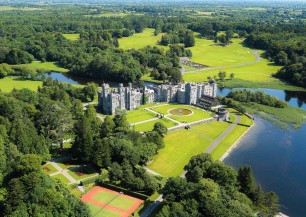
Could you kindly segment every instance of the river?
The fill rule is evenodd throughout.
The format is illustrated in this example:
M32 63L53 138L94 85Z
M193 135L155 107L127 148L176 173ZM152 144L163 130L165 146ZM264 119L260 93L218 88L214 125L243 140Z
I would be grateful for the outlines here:
M306 142L306 124L298 129L294 129L284 130L268 121L255 116L255 122L256 124L224 161L227 164L232 166L237 169L242 165L249 164L252 168L255 176L256 182L262 186L265 191L275 191L278 195L280 199L281 211L286 214L293 217L306 216ZM300 108L306 109L306 92L301 92L287 91L262 88L264 89L251 89L254 90L260 90L264 92L277 97L282 100L285 100L289 105ZM60 81L76 84L84 84L92 80L76 77L68 77L65 75L57 73L51 73L49 76ZM217 93L223 97L233 89L219 88ZM102 84L104 82L99 79L96 83Z

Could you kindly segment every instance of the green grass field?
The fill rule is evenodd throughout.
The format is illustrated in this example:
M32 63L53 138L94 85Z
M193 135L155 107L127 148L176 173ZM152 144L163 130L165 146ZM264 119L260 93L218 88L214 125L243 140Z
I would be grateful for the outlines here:
M62 73L67 72L70 70L64 68L60 66L55 62L43 62L45 63L38 61L33 61L32 63L28 64L22 64L18 66L27 66L31 67L35 69L40 69L50 72L48 71L64 72Z
M212 157L216 160L220 159L231 147L245 132L246 130L247 132L248 128L249 127L238 125L222 140L221 140L217 147L211 152Z
M160 34L156 36L154 36L154 29L147 28L149 29L145 29L142 33L135 33L133 36L120 38L119 41L119 47L125 50L128 49L135 48L133 49L138 49L146 47L147 45L156 46L157 46L166 50L169 47L158 45L158 42L161 38L162 34Z
M60 180L61 182L65 184L69 184L71 182L62 174L58 174L50 177L52 177L52 178Z
M159 119L151 121L145 123L139 124L132 126L131 125L132 130L133 128L137 131L144 132L153 130L154 125L156 122L160 122L162 123L168 128L176 126L176 123L167 119L163 118L161 119Z
M127 112L127 118L130 124L131 124L142 121L154 118L156 118L156 115L153 113L146 110L140 109L136 109L138 110L135 110Z
M181 175L184 171L184 167L189 161L192 156L199 154L203 152L208 148L211 143L212 142L195 133L189 130L182 129L180 130L168 133L165 137L165 148L161 149L158 155L154 157L152 163L148 164L148 168L166 177L175 176Z
M18 76L10 76L12 77L7 77L0 79L0 90L4 92L11 92L14 88L16 89L20 89L27 88L33 91L37 91L38 86L42 86L42 82L40 81L25 80Z
M191 129L196 131L197 132L210 138L213 140L215 139L223 133L231 124L227 122L221 122L213 121L215 122L211 122L199 125L193 126L192 125Z
M86 203L88 206L91 212L92 216L97 217L118 217L122 216L120 214L107 209L105 209L103 208L90 203Z
M80 34L63 34L64 37L69 40L75 41L80 39Z
M57 172L59 171L51 164L45 164L43 167L44 172L48 174L51 174Z

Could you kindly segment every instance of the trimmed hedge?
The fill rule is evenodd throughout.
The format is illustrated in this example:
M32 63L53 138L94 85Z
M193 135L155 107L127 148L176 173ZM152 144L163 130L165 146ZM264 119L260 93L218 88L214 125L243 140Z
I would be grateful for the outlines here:
M147 200L149 196L147 195L135 192L132 191L121 187L110 184L109 183L99 182L98 185L102 187L103 187L116 191L123 192L125 194L138 198L143 200Z

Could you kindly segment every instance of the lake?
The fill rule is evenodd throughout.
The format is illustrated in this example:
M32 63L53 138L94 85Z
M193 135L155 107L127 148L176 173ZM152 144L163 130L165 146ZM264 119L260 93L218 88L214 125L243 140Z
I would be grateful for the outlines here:
M294 129L284 130L275 125L270 122L255 116L255 121L256 125L252 129L224 161L227 164L232 166L237 169L242 165L247 164L251 165L257 183L261 184L265 191L275 191L280 198L281 210L284 213L291 216L306 216L306 134L306 124L298 129ZM301 92L287 91L262 88L264 89L251 89L254 90L260 90L266 93L277 97L292 106L306 109L306 92ZM104 82L101 80L95 80L72 76L68 76L60 73L50 73L49 76L60 81L76 84L86 84L87 82L94 81L100 85ZM226 95L233 89L223 88L218 88L218 94L222 96ZM111 83L112 86L117 86L119 83ZM153 84L147 81L146 85Z
M242 165L248 164L252 167L255 177L257 183L261 184L265 191L275 191L280 198L281 210L284 214L291 216L306 216L306 161L306 125L304 125L298 129L283 130L270 122L262 119L255 116L255 121L256 125L253 128L243 139L236 148L232 151L228 157L224 159L224 163L232 166L237 169Z

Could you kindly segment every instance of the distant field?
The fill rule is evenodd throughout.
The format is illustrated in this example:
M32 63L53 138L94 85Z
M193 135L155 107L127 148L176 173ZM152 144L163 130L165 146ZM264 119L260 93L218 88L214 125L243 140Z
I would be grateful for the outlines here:
M4 6L0 6L0 11L10 11L14 10L29 11L44 10L46 10L42 8L26 7L16 7Z
M156 46L157 46L164 49L168 49L168 47L164 46L158 45L158 42L161 38L162 34L160 34L156 36L154 36L154 29L147 28L149 29L145 29L142 33L136 33L132 36L128 37L124 37L119 39L119 47L125 50L128 49L135 48L133 49L138 49L146 47L147 45Z
M50 71L63 72L68 72L69 70L64 68L60 66L55 62L47 62L33 61L32 63L28 64L23 64L19 66L25 65L23 66L29 66L34 68L35 69L42 69L46 71Z
M67 39L74 41L78 40L79 38L80 40L80 34L63 34L63 36Z
M197 69L186 66L186 71L187 73L183 75L183 81L200 82L207 81L208 76L212 77L217 76L220 71L227 71L227 79L232 72L236 76L234 77L246 81L258 82L277 83L279 80L272 77L272 75L278 71L281 67L275 65L268 60L262 57L260 61L255 63L256 57L252 54L251 50L242 44L243 40L241 39L234 38L231 44L225 47L215 44L212 40L196 37L196 46L189 48L193 53L191 61L213 67L220 67L222 68L198 71L194 72ZM154 29L148 29L143 30L143 33L137 33L130 37L119 39L119 46L123 49L131 49L129 48L139 49L148 45L157 46L166 50L170 47L166 46L162 46L158 45L158 41L161 39L162 33L154 37ZM147 73L142 79L152 81L152 80ZM257 50L258 54L262 55L264 51ZM280 85L275 85L275 87L280 87ZM198 36L198 33L194 34Z
M210 66L229 66L244 63L255 61L256 58L254 56L249 50L249 49L245 47L241 44L243 40L237 39L232 39L233 43L230 44L224 47L216 44L212 41L214 40L209 40L201 38L195 37L195 42L196 46L189 48L192 52L192 56L191 61L198 63ZM196 36L199 33L195 33Z
M145 15L142 13L101 13L101 14L85 15L87 17L124 17L129 15L133 15L138 16Z
M41 81L37 81L25 80L18 76L14 76L10 77L7 77L0 79L0 90L2 90L4 92L11 92L14 88L16 89L20 89L27 88L33 91L37 91L38 86L42 86L42 82Z
M231 73L234 73L234 77L243 80L245 80L257 82L273 82L279 80L272 77L272 75L278 71L281 67L275 65L271 62L266 59L262 58L260 62L255 63L251 65L239 66L232 66L222 69L203 70L192 73L187 73L183 75L183 79L186 81L198 82L207 81L207 77L210 76L212 77L217 76L218 78L218 72L223 71L227 72L227 79ZM262 51L258 52L262 54Z

